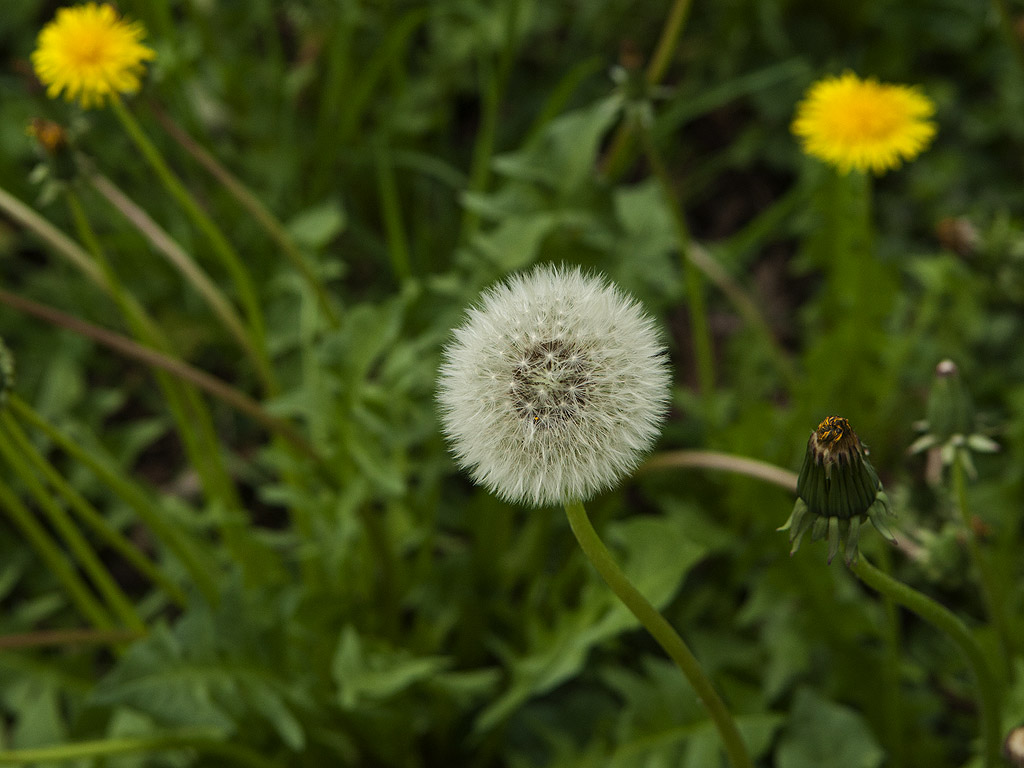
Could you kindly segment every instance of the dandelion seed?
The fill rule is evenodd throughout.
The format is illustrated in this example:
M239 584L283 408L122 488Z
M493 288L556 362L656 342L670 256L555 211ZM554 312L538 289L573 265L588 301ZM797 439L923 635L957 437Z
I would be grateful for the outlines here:
M915 87L880 83L873 79L862 80L849 71L840 76L822 79L812 85L799 105L791 129L802 142L804 152L834 166L844 173L854 170L864 172L871 171L877 175L898 167L904 161L912 160L928 146L936 132L936 125L928 119L934 114L934 104Z
M47 87L47 96L54 99L62 93L69 102L76 100L85 108L103 106L107 99L117 94L135 93L140 87L140 77L144 72L144 62L155 58L155 52L141 43L146 33L142 23L123 21L111 5L92 3L59 9L54 20L45 26L39 35L36 49L30 57L39 80Z
M525 275L516 275L484 294L478 307L470 308L466 322L455 331L439 373L438 394L444 431L458 460L475 481L507 500L542 505L584 499L612 486L635 468L656 437L667 407L669 376L664 350L654 324L638 303L602 278L586 275L578 269L542 266Z

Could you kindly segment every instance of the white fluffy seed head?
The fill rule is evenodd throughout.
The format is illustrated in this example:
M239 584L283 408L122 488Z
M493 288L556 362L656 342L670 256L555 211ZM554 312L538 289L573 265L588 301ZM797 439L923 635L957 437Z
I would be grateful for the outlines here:
M541 265L526 275L516 275L486 292L447 346L439 373L438 394L444 431L460 464L477 482L506 500L541 505L584 499L612 486L634 469L657 436L667 407L670 377L665 352L654 323L637 302L600 277L587 275L576 269Z

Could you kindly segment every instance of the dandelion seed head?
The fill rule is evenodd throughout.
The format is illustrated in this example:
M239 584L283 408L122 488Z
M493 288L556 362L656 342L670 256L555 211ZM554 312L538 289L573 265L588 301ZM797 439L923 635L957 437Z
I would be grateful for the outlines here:
M509 501L542 505L586 498L615 484L635 467L656 438L667 407L669 376L664 349L655 326L638 303L602 278L584 274L581 270L541 265L528 274L515 275L484 294L446 348L439 375L438 395L444 431L458 460L476 482Z

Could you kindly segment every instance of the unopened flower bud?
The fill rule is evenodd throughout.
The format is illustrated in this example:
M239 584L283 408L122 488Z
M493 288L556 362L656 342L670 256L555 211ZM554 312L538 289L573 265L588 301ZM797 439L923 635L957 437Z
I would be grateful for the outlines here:
M850 563L857 559L860 526L868 520L889 540L895 541L883 518L892 515L888 498L863 446L846 418L831 416L822 421L810 437L797 484L797 500L789 520L779 530L788 531L793 553L798 549L803 535L810 529L812 540L828 539L828 560L830 563L844 543L845 560Z
M925 433L915 441L908 450L911 454L927 451L932 458L933 471L930 475L930 482L938 484L941 480L942 467L952 465L959 457L970 477L976 476L971 452L987 453L996 452L1000 448L992 439L978 432L973 404L956 365L952 360L945 359L936 366L935 377L927 405L927 420L919 426Z

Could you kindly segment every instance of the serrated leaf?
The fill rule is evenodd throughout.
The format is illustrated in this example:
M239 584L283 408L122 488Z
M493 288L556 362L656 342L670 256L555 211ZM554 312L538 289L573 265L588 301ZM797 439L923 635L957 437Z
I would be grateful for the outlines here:
M436 656L417 657L404 650L367 649L355 628L348 624L342 631L331 667L332 676L337 688L337 700L344 709L355 710L363 700L377 701L393 697L419 682L431 679L450 666L448 657Z

